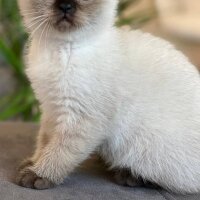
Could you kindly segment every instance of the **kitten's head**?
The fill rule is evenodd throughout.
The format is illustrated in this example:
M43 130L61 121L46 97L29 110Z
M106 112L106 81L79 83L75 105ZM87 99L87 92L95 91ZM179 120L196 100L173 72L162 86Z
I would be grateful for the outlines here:
M116 2L118 0L18 0L22 16L23 16L25 25L28 31L32 33L35 32L47 32L47 30L51 33L59 35L66 35L73 34L79 32L91 32L96 30L100 31L103 29L112 25L114 21Z

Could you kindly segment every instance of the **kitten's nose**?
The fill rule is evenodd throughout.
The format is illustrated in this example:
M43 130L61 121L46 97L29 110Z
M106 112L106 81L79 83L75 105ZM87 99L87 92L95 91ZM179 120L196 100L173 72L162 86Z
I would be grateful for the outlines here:
M60 0L58 4L57 3L59 10L60 10L65 14L73 14L76 10L76 2L75 4L74 0Z

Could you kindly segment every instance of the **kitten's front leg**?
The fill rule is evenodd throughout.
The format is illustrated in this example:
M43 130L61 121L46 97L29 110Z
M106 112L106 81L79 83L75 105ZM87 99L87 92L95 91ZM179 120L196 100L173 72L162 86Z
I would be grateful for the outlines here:
M91 121L87 119L82 119L69 123L65 120L54 128L54 132L50 134L48 132L48 138L45 133L44 124L41 128L37 148L34 156L20 168L19 173L17 178L17 182L20 186L36 189L46 189L63 182L65 177L71 172L72 172L77 165L88 157L89 155L96 147L101 141L101 135L97 133L95 128Z

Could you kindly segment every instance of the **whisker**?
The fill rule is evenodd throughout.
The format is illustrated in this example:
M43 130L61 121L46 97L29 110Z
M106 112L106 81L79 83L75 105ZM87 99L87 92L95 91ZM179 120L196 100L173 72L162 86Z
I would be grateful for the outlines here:
M47 20L42 21L33 31L31 34L31 37L33 37L40 27L48 21L50 19L45 19Z
M42 15L35 17L31 18L31 21L41 18L44 18L49 16L47 15Z
M41 14L41 12L26 12L22 11L22 14L27 14L25 15L30 14L32 15L33 14Z
M51 21L49 21L48 24L47 31L46 31L45 44L45 50L47 50L47 40L48 36L51 26Z
M33 19L32 18L35 19L35 18L39 18L39 17L48 17L49 15L48 14L41 14L41 15L39 15L37 14L37 15L33 15L32 13L30 16L29 14L27 14L29 18ZM31 15L32 15L32 16Z
M43 35L44 34L46 29L48 26L49 21L44 22L47 24L45 24L40 36L38 44L38 48L40 48L41 42ZM38 51L39 53L39 50Z
M35 25L38 25L36 24L41 22L46 18L41 18L43 19L34 20L36 21L32 22L26 26L28 29Z
M35 9L23 9L23 11L35 11Z
M30 19L30 23L31 23L37 19L44 18L48 18L56 16L55 14L44 14L46 15L42 15L35 17L34 17Z

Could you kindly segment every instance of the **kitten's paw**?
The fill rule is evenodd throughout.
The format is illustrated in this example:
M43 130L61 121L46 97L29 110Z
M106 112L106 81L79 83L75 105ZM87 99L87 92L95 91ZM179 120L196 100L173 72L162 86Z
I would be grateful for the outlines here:
M121 169L115 172L115 174L114 178L115 178L116 183L123 186L134 187L141 187L139 186L150 188L156 189L160 189L160 186L156 184L146 180L144 180L140 177L135 177L131 172L129 169Z
M139 186L143 186L144 184L143 180L139 178L134 177L131 172L130 170L126 169L121 169L117 171L116 170L114 178L117 184L124 186L135 187Z
M32 161L26 161L20 166L16 180L16 183L21 186L24 187L34 189L42 190L46 189L51 188L55 185L54 184L46 178L44 178L37 176L35 172L32 171L28 168L31 167L33 165Z

